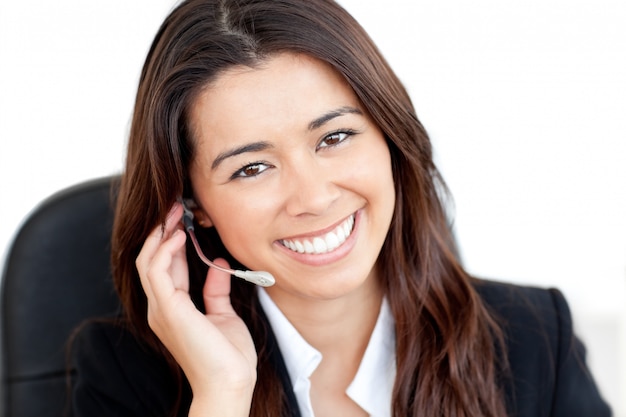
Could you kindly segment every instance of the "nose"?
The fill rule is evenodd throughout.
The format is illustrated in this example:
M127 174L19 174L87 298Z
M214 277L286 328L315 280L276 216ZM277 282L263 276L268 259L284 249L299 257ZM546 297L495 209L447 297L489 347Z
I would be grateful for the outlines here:
M297 163L291 164L290 169L286 172L283 185L286 197L285 206L287 213L292 216L313 215L318 215L324 213L339 197L341 193L341 188L336 184L337 173L328 166L319 163L314 156L306 158L300 158Z

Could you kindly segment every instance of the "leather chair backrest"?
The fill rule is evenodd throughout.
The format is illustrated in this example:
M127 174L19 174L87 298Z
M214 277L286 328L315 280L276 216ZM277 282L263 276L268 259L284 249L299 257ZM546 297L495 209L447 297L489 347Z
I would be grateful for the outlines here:
M110 243L113 215L112 185L116 183L118 177L108 177L86 182L58 192L40 204L28 217L17 233L7 254L2 278L0 319L1 379L0 417L58 417L64 415L68 397L68 368L66 354L68 339L77 325L88 318L111 315L119 310L119 302L112 286L110 267Z

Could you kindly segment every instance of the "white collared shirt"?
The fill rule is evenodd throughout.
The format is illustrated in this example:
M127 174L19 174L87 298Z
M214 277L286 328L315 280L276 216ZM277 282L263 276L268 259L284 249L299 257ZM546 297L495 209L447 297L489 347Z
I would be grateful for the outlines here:
M391 417L391 397L396 373L394 321L386 299L383 299L380 312L369 342L355 377L345 392L349 397L372 417ZM261 305L265 312L275 335L293 386L293 390L299 406L302 417L314 417L310 396L310 377L322 360L322 354L310 345L298 332L272 300L264 289L259 287L259 297Z

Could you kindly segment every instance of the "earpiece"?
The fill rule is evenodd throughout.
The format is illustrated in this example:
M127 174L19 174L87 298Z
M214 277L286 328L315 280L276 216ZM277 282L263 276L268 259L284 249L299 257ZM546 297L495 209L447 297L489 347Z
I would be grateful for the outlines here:
M269 272L263 271L236 270L220 267L208 259L203 253L196 238L193 223L194 215L190 207L196 208L196 204L193 200L180 198L179 201L183 207L183 213L182 222L192 241L194 247L198 256L203 262L209 266L230 274L260 286L266 287L274 285L275 281L274 277Z
M193 223L194 215L190 208L195 206L195 202L190 199L182 199L182 198L178 200L182 204L183 210L183 216L182 221L184 226L187 231L194 231L194 227Z

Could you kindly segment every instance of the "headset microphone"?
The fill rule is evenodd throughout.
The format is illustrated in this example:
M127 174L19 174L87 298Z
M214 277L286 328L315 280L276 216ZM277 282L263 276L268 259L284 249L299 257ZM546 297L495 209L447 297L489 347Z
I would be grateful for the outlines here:
M193 221L194 216L192 211L187 206L185 202L181 201L184 210L182 222L190 237L197 254L202 261L209 266L243 279L254 284L264 287L268 287L274 285L275 281L274 277L269 272L263 271L235 270L227 268L221 267L212 262L203 254L195 235Z

